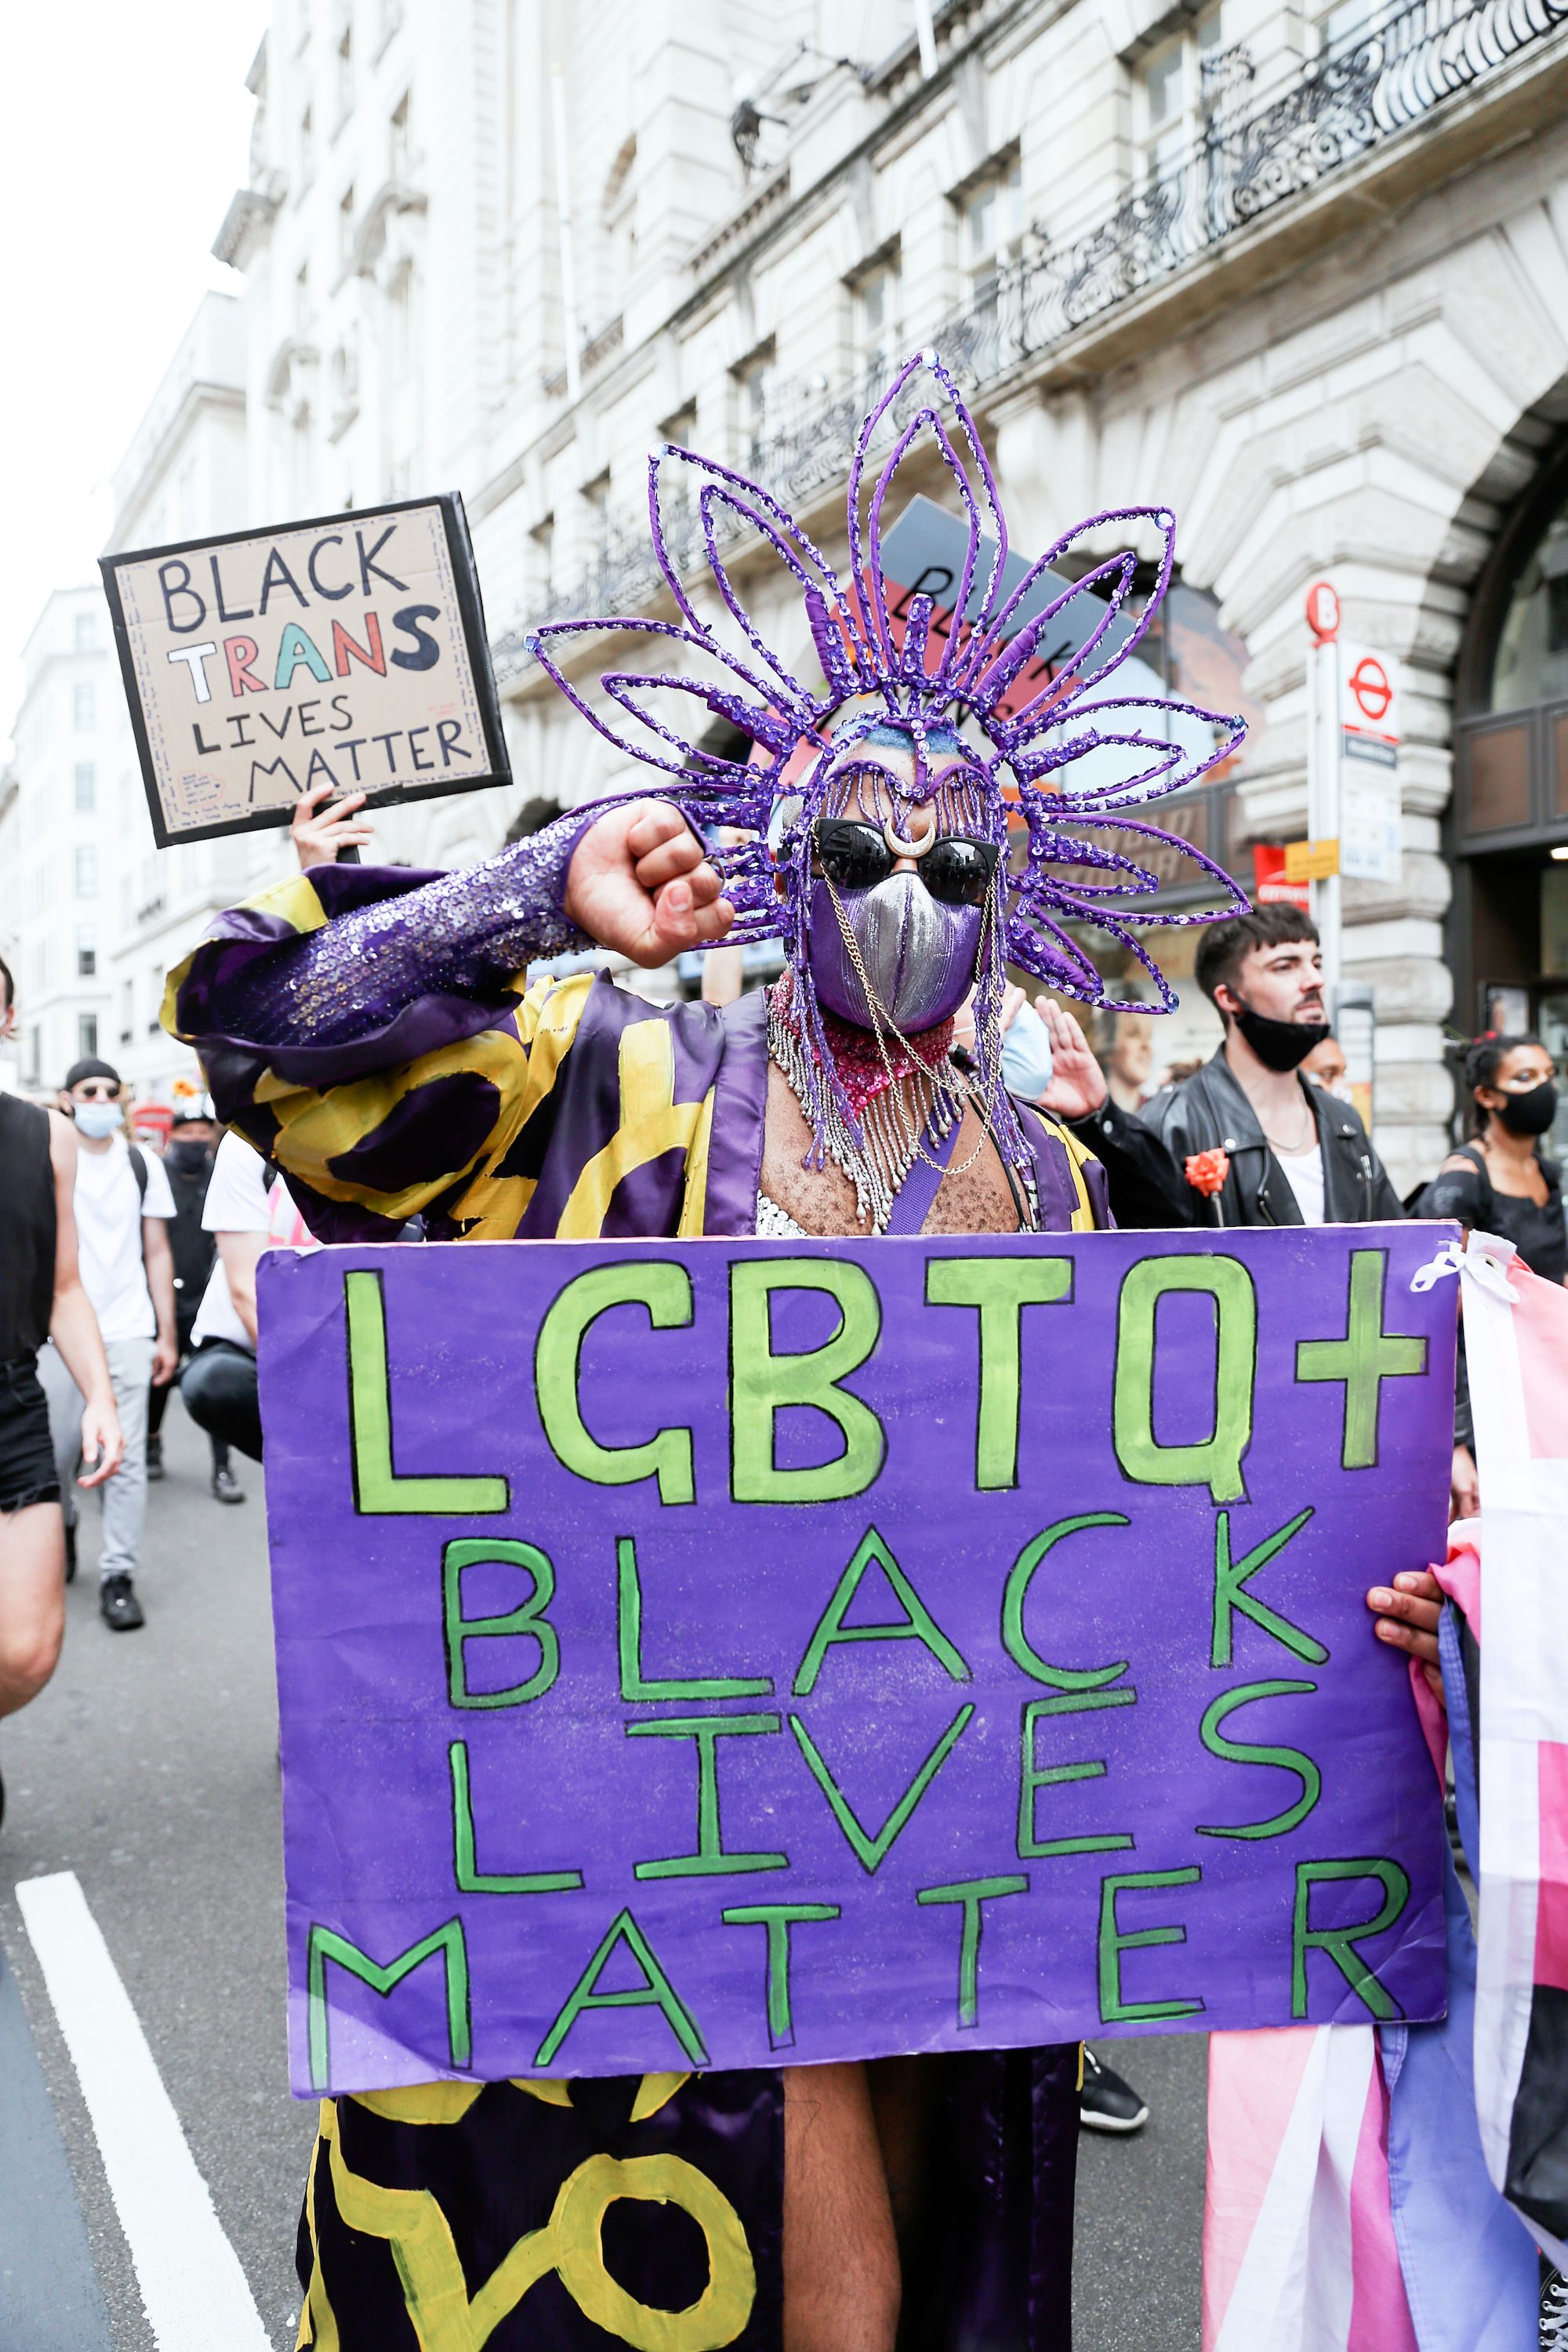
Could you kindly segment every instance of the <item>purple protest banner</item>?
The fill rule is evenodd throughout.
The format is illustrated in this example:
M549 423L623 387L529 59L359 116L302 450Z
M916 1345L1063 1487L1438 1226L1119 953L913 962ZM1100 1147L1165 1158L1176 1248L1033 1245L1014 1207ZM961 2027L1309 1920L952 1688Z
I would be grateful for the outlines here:
M261 1381L283 1748L292 2081L301 2097L466 2074L484 2079L743 2067L1165 2031L1432 2017L1444 2010L1440 1801L1401 1655L1374 1640L1365 1590L1444 1553L1456 1319L1450 1286L1411 1287L1451 1229L1415 1224L1268 1232L780 1243L487 1244L272 1254L261 1267Z

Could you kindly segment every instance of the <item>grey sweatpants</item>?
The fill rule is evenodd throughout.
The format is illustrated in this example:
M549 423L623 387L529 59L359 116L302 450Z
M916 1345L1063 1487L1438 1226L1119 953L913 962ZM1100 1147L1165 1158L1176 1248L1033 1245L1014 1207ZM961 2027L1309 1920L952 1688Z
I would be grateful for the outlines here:
M104 1521L100 1577L137 1571L146 1502L145 1447L147 1406L154 1343L151 1338L104 1342L116 1406L126 1445L120 1468L100 1492ZM47 1401L51 1440L60 1484L62 1507L68 1527L76 1525L82 1495L75 1481L80 1453L83 1398L52 1342L40 1349L37 1370Z

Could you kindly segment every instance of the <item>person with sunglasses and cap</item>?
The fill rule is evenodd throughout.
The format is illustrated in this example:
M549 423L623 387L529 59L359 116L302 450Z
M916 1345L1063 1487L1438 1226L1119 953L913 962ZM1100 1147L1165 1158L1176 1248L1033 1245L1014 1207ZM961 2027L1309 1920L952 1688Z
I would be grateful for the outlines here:
M100 1561L100 1612L110 1631L136 1630L145 1622L133 1580L139 1566L146 1502L145 1445L149 1387L171 1381L178 1361L173 1261L166 1229L176 1209L158 1156L126 1144L121 1080L110 1064L89 1056L68 1069L58 1098L60 1111L74 1123L78 1154L74 1202L83 1284L99 1320L125 1446L120 1465L103 1489L103 1540ZM68 1496L78 1456L83 1401L70 1368L53 1345L45 1348L38 1360L63 1502ZM66 1509L67 1575L75 1573L75 1500Z

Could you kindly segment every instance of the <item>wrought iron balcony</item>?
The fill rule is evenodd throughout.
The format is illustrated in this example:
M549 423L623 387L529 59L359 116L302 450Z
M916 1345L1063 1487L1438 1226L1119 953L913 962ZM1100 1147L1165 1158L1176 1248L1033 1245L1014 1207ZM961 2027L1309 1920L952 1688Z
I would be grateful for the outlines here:
M1104 313L1186 267L1497 71L1568 21L1568 0L1415 0L1378 11L1364 26L1303 68L1283 94L1254 111L1247 108L1254 68L1240 46L1204 64L1204 135L1176 169L1128 195L1097 228L1058 247L1047 244L988 279L971 304L928 335L964 390L977 391L1063 343ZM882 358L836 391L820 376L776 386L744 469L787 504L800 505L846 478L859 423L892 373ZM637 609L657 598L661 586L641 505L613 517L593 564L571 587L555 593L493 647L502 678L524 668L523 629L545 619ZM695 508L668 509L670 555L683 573L702 561ZM716 517L721 542L740 529L723 510ZM902 419L887 421L889 442Z

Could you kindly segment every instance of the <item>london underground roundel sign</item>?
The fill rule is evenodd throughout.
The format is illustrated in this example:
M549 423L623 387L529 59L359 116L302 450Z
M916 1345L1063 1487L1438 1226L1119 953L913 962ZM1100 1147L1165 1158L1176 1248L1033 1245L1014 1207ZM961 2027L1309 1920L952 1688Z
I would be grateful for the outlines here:
M1331 641L1337 635L1340 620L1340 604L1337 593L1329 582L1320 580L1309 589L1306 604L1306 615L1310 628L1320 644Z

